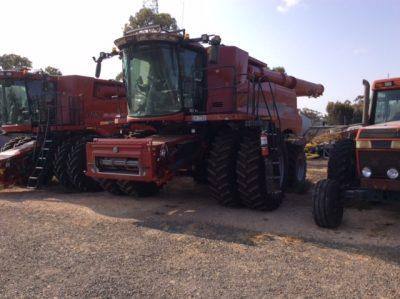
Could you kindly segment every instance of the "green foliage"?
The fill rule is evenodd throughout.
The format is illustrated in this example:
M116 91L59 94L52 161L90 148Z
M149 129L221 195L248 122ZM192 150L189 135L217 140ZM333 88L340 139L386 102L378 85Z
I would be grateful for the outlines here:
M285 74L286 74L286 72L285 68L281 66L276 66L278 67L275 67L271 70L278 72Z
M148 8L143 8L134 15L136 16L130 16L129 23L125 24L124 33L128 31L128 30L151 26L154 25L160 25L162 29L170 30L174 30L178 29L175 17L174 19L170 14L166 13L155 13L152 9Z
M354 123L353 121L354 115L354 108L351 102L347 100L348 101L342 102L337 101L335 102L328 102L328 104L326 108L327 114L327 118L328 124L333 125L348 125Z
M123 81L123 72L120 72L115 78L116 81Z
M302 114L309 118L312 122L312 124L313 124L324 121L323 120L323 114L318 111L307 108L303 108L301 111Z
M62 74L62 72L57 68L49 66L47 66L44 71L49 75L57 76L61 76Z
M0 57L0 68L4 70L10 70L27 67L30 68L32 67L32 63L28 58L15 54L5 54L1 56Z

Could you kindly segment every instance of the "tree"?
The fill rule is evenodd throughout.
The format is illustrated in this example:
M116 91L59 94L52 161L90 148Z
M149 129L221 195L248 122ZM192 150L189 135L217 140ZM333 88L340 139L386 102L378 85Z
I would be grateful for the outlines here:
M281 66L276 66L278 67L275 67L271 70L278 72L285 74L286 74L286 72L285 68Z
M351 124L353 123L354 109L350 101L346 100L348 101L342 102L337 101L335 102L328 102L328 104L326 110L328 115L327 116L328 123L332 125L346 125Z
M307 108L303 108L301 111L301 113L311 120L312 124L313 125L319 122L322 122L323 118L323 114L318 111Z
M4 70L9 70L21 68L30 68L32 67L32 63L28 58L15 54L5 54L1 56L0 57L0 68Z
M360 95L356 97L356 98L353 102L353 108L354 112L353 115L353 119L352 123L360 123L362 122L362 118L364 107L364 96Z
M49 75L57 76L61 76L62 74L62 72L57 68L51 66L47 66L44 71Z
M129 16L129 23L125 24L124 33L132 29L136 29L156 25L160 25L160 27L166 30L177 30L178 28L176 21L177 20L167 13L157 13L149 8L143 8L137 12L134 16Z
M115 80L118 81L123 81L123 73L121 72L116 76Z

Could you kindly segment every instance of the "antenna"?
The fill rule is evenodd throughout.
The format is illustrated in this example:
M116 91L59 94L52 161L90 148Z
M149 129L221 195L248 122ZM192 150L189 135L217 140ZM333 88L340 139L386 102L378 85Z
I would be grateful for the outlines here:
M184 28L184 23L183 25L184 21L185 5L185 0L182 0L182 8L181 23L181 28Z
M151 9L155 14L156 14L160 13L158 11L158 0L143 0L143 7Z

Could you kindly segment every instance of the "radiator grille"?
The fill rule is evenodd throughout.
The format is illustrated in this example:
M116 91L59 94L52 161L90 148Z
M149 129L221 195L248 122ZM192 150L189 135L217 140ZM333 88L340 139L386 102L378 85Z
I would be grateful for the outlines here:
M372 170L372 178L383 178L387 179L387 175L386 173L389 168L395 168L400 170L400 151L361 151L360 149L358 158L359 156L360 169L367 166Z

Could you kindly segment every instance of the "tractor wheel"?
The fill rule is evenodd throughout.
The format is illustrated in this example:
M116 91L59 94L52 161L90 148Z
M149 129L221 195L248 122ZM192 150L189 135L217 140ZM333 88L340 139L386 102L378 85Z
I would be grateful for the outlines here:
M155 183L145 183L141 182L125 181L118 181L118 185L120 189L123 193L124 194L131 196L144 197L149 197L155 195L159 193L160 189Z
M101 179L99 182L100 186L106 191L112 194L117 195L123 195L124 193L121 189L117 182L118 181L106 179Z
M330 151L328 166L328 178L335 180L339 183L340 186L345 186L350 184L355 181L356 175L355 148L355 142L349 139L345 139L337 142L334 146Z
M253 209L264 210L275 210L281 205L283 197L282 185L283 179L280 179L279 182L274 182L275 178L273 161L269 158L268 159L261 156L260 142L259 133L255 132L248 132L244 137L241 143L238 157L237 168L238 189L240 196L241 202L246 206ZM282 155L285 155L281 147Z
M288 160L288 179L287 181L288 187L293 187L305 184L307 167L306 156L303 147L298 145L291 144L287 144Z
M239 195L237 191L236 172L236 167L239 144L239 137L238 133L231 130L222 130L215 138L212 144L207 163L208 182L213 196L221 205L231 207L240 205Z
M92 139L90 138L85 138L85 137L78 140L72 145L68 155L67 162L67 172L70 180L75 189L82 192L93 192L102 190L97 181L94 180L86 175L86 143Z
M25 136L19 136L11 139L2 146L0 151L2 152L13 148L17 146L19 146L23 144L32 140L32 138Z
M55 152L53 165L54 173L57 179L61 185L67 189L73 189L74 187L69 177L67 170L67 163L68 155L71 149L74 140L69 139L58 146Z
M340 187L339 183L335 180L330 179L326 179L318 182L314 189L312 197L313 199L313 214L315 222L318 226L325 228L336 228L341 224L343 216L343 206L340 200Z

